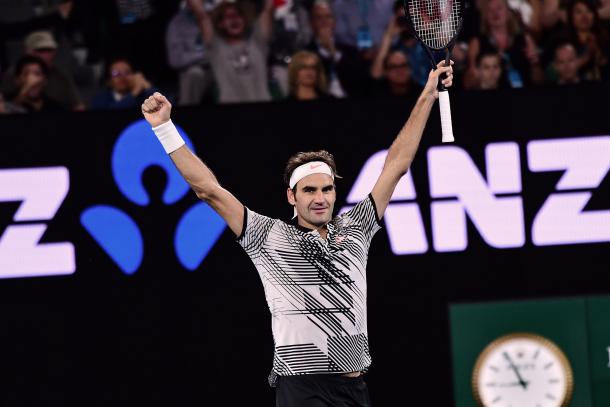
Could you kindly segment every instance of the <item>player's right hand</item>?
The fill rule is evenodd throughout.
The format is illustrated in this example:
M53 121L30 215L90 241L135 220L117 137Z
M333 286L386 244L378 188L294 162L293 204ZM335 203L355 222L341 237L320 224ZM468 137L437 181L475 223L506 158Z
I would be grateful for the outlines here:
M445 61L438 62L437 69L431 71L429 74L428 80L424 88L423 93L425 95L433 97L434 99L438 99L439 95L437 89L438 82L441 80L444 86L448 88L452 86L453 74L453 70L452 66L454 63L454 61L450 61L450 66L444 66ZM446 78L440 79L442 74L446 74Z
M145 118L152 127L156 127L170 120L172 104L160 93L156 91L154 94L146 99L142 105L142 112Z

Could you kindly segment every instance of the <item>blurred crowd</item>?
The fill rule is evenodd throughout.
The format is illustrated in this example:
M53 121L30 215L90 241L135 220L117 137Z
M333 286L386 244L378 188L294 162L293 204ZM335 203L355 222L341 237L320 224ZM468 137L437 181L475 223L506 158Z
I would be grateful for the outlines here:
M137 108L146 97L159 90L179 105L344 98L398 98L415 96L424 84L431 66L426 53L410 32L400 0L26 0L0 0L0 113ZM610 0L472 0L463 28L452 53L455 72L454 88L472 90L569 85L610 81Z

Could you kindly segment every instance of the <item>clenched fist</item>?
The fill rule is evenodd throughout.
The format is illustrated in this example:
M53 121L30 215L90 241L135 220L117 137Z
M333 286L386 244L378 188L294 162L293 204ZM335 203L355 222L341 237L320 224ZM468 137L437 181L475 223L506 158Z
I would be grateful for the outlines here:
M142 105L141 109L145 118L152 127L156 127L170 120L172 104L160 93L156 91L154 94L146 99Z

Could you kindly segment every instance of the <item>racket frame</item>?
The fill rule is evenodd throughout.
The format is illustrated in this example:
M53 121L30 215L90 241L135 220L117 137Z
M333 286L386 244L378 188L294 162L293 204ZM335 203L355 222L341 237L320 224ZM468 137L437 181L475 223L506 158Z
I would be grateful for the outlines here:
M408 4L410 0L403 0L403 7L405 11L405 16L409 22L409 27L412 33L415 37L424 47L432 65L433 70L437 70L437 62L432 52L433 50L438 52L445 51L446 53L444 63L445 66L449 66L451 53L462 27L467 6L467 1L462 1L461 4L463 6L461 11L455 35L452 38L444 47L439 48L431 47L423 41L415 29L415 25ZM439 91L446 91L446 89L442 83L442 81L439 81L438 88ZM454 1L458 0L451 0Z

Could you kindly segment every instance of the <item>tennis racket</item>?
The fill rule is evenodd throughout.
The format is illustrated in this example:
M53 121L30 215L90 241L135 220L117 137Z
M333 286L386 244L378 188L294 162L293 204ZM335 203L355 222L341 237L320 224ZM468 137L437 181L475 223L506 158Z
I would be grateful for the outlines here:
M451 52L462 25L466 4L464 0L404 0L405 13L415 37L421 42L427 53L432 64L432 69L436 69L437 62L434 53L445 52L445 66L449 65ZM442 135L442 142L454 142L450 105L449 93L440 80L438 85Z

